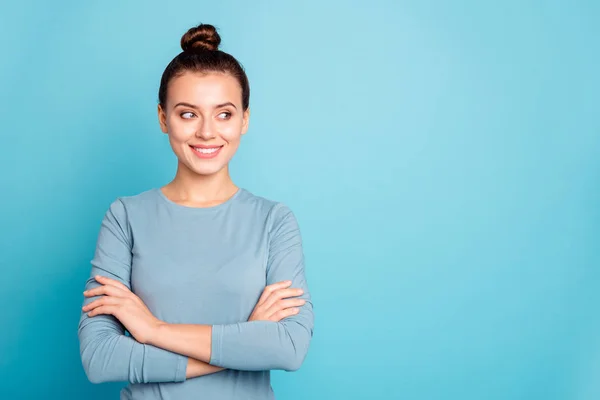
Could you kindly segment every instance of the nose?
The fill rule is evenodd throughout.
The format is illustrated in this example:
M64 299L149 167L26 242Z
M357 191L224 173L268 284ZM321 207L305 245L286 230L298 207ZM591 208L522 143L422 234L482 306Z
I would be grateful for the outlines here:
M206 118L204 119L203 119L201 123L200 123L196 132L196 137L201 138L205 140L209 140L215 137L215 128L211 119L210 118Z

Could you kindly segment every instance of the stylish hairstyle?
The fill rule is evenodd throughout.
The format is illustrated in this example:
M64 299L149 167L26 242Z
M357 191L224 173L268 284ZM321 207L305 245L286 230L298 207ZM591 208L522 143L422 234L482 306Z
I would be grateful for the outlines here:
M249 105L249 97L250 91L248 79L242 65L231 55L218 49L221 39L215 27L209 24L202 24L191 28L181 37L181 46L183 51L174 58L167 66L162 76L158 95L159 99L159 104L164 108L166 104L167 91L169 82L174 78L183 74L188 71L201 73L218 72L227 73L237 79L242 90L242 100L243 110L246 111Z

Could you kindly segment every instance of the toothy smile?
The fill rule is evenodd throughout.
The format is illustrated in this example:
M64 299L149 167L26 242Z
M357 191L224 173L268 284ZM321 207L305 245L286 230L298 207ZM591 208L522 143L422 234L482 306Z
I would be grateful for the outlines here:
M201 158L210 158L215 157L223 146L196 146L190 145L190 146L194 151L195 154Z
M210 154L216 152L221 147L215 148L208 148L210 149L200 148L194 147L195 150L200 152L204 154Z

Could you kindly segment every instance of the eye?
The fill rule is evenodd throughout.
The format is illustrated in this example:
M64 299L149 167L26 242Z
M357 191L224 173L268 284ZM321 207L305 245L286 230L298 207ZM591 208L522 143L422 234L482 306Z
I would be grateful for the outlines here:
M219 118L222 119L224 119L225 120L230 118L231 114L230 112L222 112L219 114Z
M184 116L187 114L195 115L191 112L183 112L185 113L181 113L180 116L185 119L191 119L191 118L190 116L189 118Z

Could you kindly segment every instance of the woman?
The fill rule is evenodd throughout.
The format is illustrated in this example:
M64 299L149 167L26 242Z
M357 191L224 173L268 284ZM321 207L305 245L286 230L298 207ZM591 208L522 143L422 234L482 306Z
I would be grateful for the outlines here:
M230 55L218 50L220 38L213 25L202 24L189 30L181 39L182 52L171 61L162 76L159 92L158 116L161 130L168 135L171 146L178 159L177 175L168 185L131 196L117 198L109 207L101 224L78 330L82 363L91 382L126 381L130 384L121 390L121 399L274 399L270 378L270 369L297 370L305 358L313 334L314 314L305 276L301 235L295 216L285 204L265 199L235 185L230 178L228 165L249 125L249 84L242 66Z

